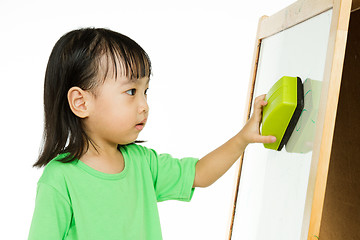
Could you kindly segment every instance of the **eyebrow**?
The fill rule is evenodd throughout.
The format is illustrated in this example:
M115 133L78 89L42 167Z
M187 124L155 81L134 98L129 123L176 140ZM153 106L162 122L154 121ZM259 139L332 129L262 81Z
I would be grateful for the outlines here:
M137 83L139 79L135 78L137 79L132 79L126 78L126 81L124 81L120 84L125 85L135 83ZM146 85L148 85L150 81L150 76L145 84Z

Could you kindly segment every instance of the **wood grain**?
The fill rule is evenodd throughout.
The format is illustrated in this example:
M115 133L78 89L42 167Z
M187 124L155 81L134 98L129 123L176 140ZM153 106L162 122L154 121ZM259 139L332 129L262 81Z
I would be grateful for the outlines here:
M313 191L314 193L311 210L310 223L308 233L308 240L314 240L314 236L319 236L324 199L331 151L332 147L333 134L339 94L342 72L347 36L347 32L351 6L351 0L340 0L334 1L333 12L333 18L330 29L330 34L329 43L324 75L322 95L321 97L318 116L318 124L314 142L313 158L318 160L315 184ZM311 191L311 188L307 191Z
M359 144L360 126L360 111L357 106L360 101L360 11L356 11L351 14L348 38L343 71L334 135L330 160L323 212L320 230L320 239L333 240L342 239L355 240L360 239L360 230L359 226L360 220L360 159L359 154L360 148Z
M333 4L333 0L299 0L291 5L268 18L263 20L261 25L259 27L259 39L265 38L284 30L304 21L323 12L332 8Z

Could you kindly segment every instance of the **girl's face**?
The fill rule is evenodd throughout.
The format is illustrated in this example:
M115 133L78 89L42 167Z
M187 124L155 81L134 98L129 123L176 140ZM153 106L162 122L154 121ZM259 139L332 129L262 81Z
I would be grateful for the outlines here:
M131 81L126 77L118 77L117 79L113 78L106 79L104 83L96 88L96 96L93 95L89 104L90 112L89 116L84 120L86 130L91 138L98 144L108 143L111 144L120 144L122 145L130 143L136 140L140 132L144 127L147 120L149 109L147 102L147 90L149 86L149 78L146 77Z

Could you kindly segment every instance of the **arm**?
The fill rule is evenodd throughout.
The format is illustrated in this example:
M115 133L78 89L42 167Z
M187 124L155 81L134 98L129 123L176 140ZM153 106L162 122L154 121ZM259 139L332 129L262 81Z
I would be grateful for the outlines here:
M276 141L276 138L272 136L260 136L260 128L262 113L262 107L266 105L265 95L261 95L255 99L254 106L254 113L245 125L241 131L223 145L211 152L201 159L196 163L195 178L193 187L208 187L223 175L236 161L243 153L246 147L250 143L271 143Z
M47 184L39 183L36 198L35 208L33 216L29 233L28 240L39 240L60 239L64 239L68 231L70 224L72 216L72 212L71 207L64 197L57 192L54 188Z

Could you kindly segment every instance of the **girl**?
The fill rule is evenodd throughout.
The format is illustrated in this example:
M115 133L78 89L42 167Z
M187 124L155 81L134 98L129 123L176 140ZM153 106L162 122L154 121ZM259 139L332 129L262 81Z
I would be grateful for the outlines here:
M136 144L136 139L146 123L148 115L147 93L151 72L151 64L148 55L138 44L124 35L105 29L88 28L69 32L60 38L53 48L46 70L44 90L45 127L43 148L37 161L34 166L39 167L46 166L38 184L35 209L29 235L29 240L42 239L90 240L145 239L162 239L157 206L157 202L171 199L190 201L195 187L207 187L223 175L240 156L248 144L254 142L270 143L276 140L271 136L260 136L259 131L262 107L266 104L264 95L255 99L254 113L243 129L226 143L200 160L193 158L176 159L167 154L158 154L153 150Z

